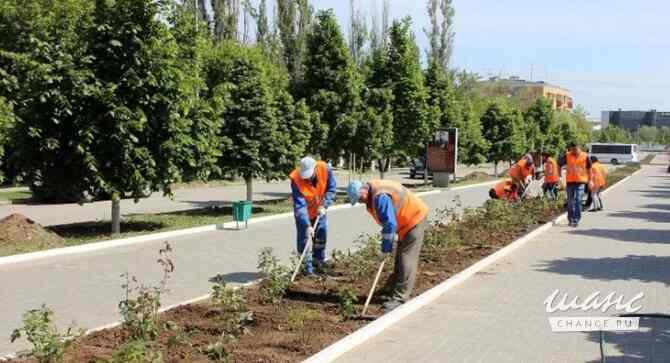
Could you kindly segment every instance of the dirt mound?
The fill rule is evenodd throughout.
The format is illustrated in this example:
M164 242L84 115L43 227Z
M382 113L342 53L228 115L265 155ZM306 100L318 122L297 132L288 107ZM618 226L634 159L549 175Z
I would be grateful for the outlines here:
M61 237L45 229L34 221L20 214L12 214L0 220L0 247L11 246L19 246L23 243L29 243L33 244L37 243L45 245L56 244L64 241Z

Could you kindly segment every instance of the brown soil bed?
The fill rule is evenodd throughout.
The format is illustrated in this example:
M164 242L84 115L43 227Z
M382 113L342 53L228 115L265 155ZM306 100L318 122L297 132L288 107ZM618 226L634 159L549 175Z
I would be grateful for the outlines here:
M257 285L245 289L246 309L253 312L254 320L248 327L250 332L239 336L236 344L229 346L232 362L298 362L323 349L329 345L369 323L367 319L345 319L339 314L338 292L341 287L348 286L353 288L358 297L357 310L361 309L372 280L377 261L370 263L369 272L361 274L364 278L354 279L350 259L339 264L335 256L335 266L326 280L300 279L290 287L281 304L259 304L260 291ZM562 213L562 202L548 202L539 200L522 204L510 205L500 202L491 203L487 207L468 211L456 222L434 225L427 234L425 244L421 254L419 273L414 295L418 295L507 245L522 235ZM158 340L166 362L212 362L203 352L206 346L217 341L224 331L219 308L209 302L178 307L162 314L161 320L175 322L189 338L190 343L168 348L166 343L174 332L164 332ZM95 362L110 358L114 350L126 340L127 335L121 327L102 331L83 337L67 350L65 362ZM289 329L289 313L297 309L309 309L317 312L319 318L306 325L302 332ZM379 299L374 298L369 313L379 317L382 313ZM526 215L507 220L495 216L512 212ZM388 263L380 286L393 268ZM13 362L34 362L29 358Z
M54 233L47 230L34 221L19 214L12 214L0 220L0 247L7 246L11 244L15 244L19 241L38 241L46 247L53 245L57 245L63 242L63 239Z

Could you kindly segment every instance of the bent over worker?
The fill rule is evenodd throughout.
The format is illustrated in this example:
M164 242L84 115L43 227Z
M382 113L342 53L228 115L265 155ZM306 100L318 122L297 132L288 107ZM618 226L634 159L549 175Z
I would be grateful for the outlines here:
M560 170L557 161L553 158L547 153L543 153L544 175L543 192L545 196L552 199L556 199L558 195L558 184L560 181Z
M593 204L593 208L589 210L590 212L595 211L601 211L603 207L601 195L601 191L606 187L607 174L607 170L605 166L601 164L596 156L591 156L590 159L592 164L590 171L589 188L590 194Z
M528 185L532 179L534 172L534 161L532 155L526 154L514 165L510 168L508 173L513 182L515 183L520 191L523 191Z
M383 227L381 232L382 240L382 254L392 254L394 242L397 242L394 271L386 284L391 290L390 296L386 296L385 310L393 310L409 299L415 283L420 253L427 224L428 207L417 197L398 182L383 180L373 180L366 183L358 181L352 181L346 190L352 206L358 202L365 203L369 213L377 223Z
M327 237L327 223L326 210L333 204L336 194L336 180L330 167L323 161L316 161L310 157L305 157L300 161L300 165L290 174L293 204L297 233L297 251L302 254L309 237L313 236L312 256L306 256L306 267L305 272L309 275L314 274L315 270L312 260L316 260L316 267L319 271L325 262L325 252ZM318 226L314 225L318 216L319 218Z
M514 201L518 200L517 185L512 182L514 181L507 179L509 180L504 180L496 184L494 187L489 190L489 196L493 199L498 199L508 201Z

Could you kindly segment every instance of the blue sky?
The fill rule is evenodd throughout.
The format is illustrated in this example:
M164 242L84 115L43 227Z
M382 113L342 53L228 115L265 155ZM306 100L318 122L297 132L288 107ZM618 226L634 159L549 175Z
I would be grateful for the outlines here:
M483 75L516 75L528 79L533 68L533 79L551 82L570 89L577 104L584 106L591 116L599 117L601 110L618 109L654 109L670 111L670 20L670 0L572 0L554 1L522 0L454 0L456 10L455 27L456 34L453 65ZM390 0L392 18L410 15L414 22L414 28L420 47L425 49L427 40L422 30L428 23L424 0ZM345 29L349 22L349 0L311 0L316 9L333 8ZM381 0L356 0L363 12L369 14L375 3L377 9L381 9Z

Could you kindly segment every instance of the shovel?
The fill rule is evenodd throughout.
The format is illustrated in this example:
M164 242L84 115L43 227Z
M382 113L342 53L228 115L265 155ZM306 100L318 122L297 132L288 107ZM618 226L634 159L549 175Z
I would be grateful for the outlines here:
M290 282L294 282L295 279L302 266L302 263L305 257L306 253L311 247L313 243L313 235L314 234L310 235L306 244L300 257L297 265L292 275ZM318 228L318 224L319 222L320 216L317 216L317 217L314 224L314 233L316 232L316 228Z
M374 280L371 288L368 295L362 311L360 317L363 318L367 318L366 313L370 302L375 290L386 262L386 258L384 258L381 263L379 267Z

